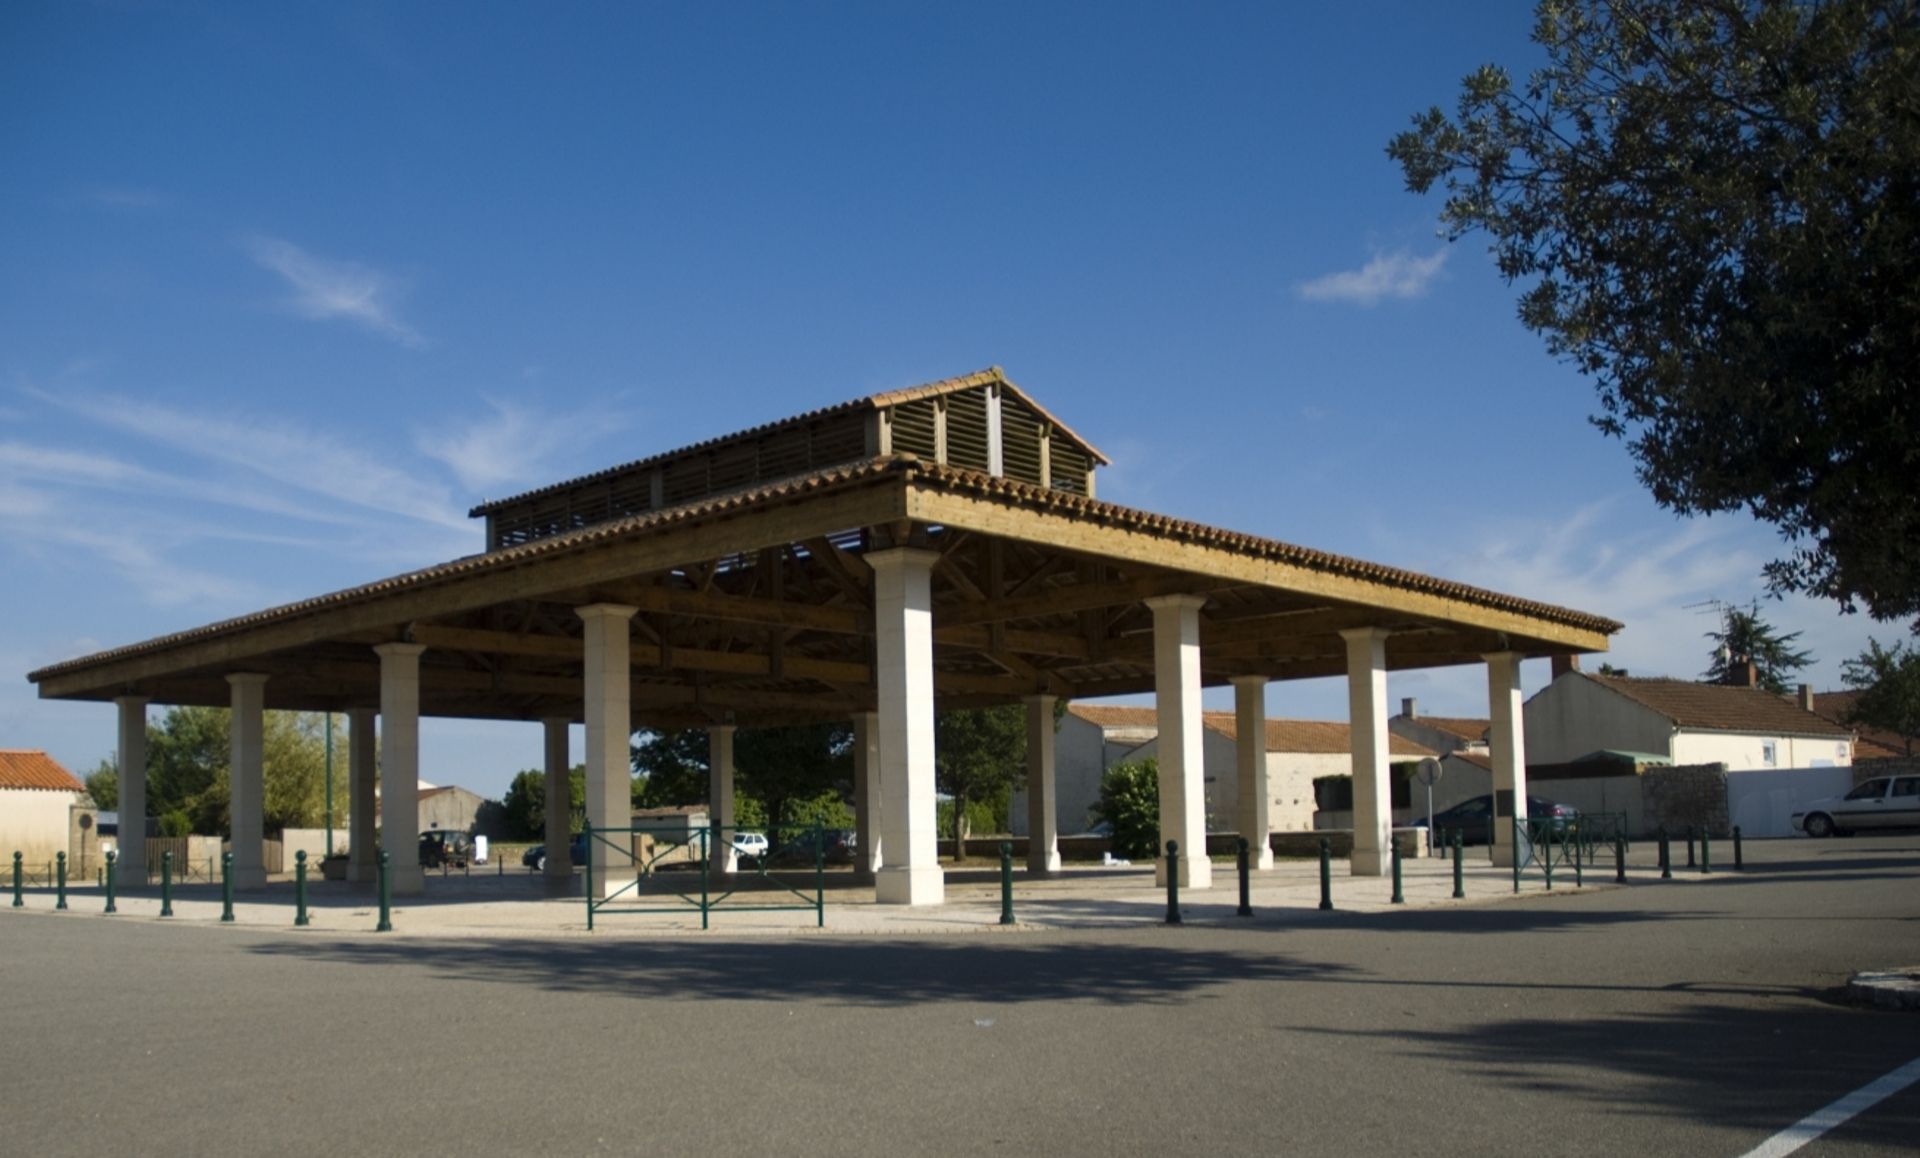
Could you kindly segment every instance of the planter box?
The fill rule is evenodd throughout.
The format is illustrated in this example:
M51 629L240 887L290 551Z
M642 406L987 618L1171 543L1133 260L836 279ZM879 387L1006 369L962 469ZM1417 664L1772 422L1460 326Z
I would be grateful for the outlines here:
M344 881L347 875L348 863L348 858L341 856L323 858L319 861L323 879L333 881Z

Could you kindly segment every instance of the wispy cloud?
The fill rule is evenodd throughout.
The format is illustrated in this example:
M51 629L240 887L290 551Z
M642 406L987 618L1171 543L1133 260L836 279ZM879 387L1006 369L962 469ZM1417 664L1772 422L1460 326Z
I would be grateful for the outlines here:
M581 430L592 430L595 435L607 433L609 428L602 422L590 424L580 421L580 416L530 411L516 404L487 399L491 412L441 433L422 433L416 436L416 446L424 454L445 464L468 490L482 494L529 481L551 479L555 473L550 463L561 450L576 444Z
M81 197L97 206L118 211L148 211L163 208L168 204L166 196L152 189L126 186L94 185L81 189Z
M1404 250L1376 256L1359 269L1332 273L1300 284L1297 288L1299 295L1306 300L1342 302L1370 307L1385 299L1409 299L1423 296L1432 282L1441 272L1450 251L1444 248L1424 257L1418 257Z
M425 343L421 335L399 317L394 300L399 290L392 277L361 264L318 257L285 240L257 235L247 240L247 249L257 264L281 276L294 293L287 303L296 314L315 320L343 319L415 348Z

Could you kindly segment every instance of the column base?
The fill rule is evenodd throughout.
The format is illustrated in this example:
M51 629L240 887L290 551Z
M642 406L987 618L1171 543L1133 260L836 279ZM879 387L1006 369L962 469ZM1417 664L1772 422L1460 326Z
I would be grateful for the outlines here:
M944 900L944 872L937 865L884 867L875 875L876 899L878 903L918 906L940 905Z
M1274 856L1270 843L1265 843L1250 849L1250 866L1253 871L1262 872L1271 871L1274 866Z
M1183 853L1177 856L1180 886L1184 889L1208 889L1212 887L1212 861L1204 856L1193 856ZM1155 860L1155 880L1157 886L1164 887L1167 882L1167 858L1163 855Z
M1391 854L1387 850L1354 848L1351 853L1351 876L1381 877L1387 875L1390 869Z
M346 880L351 883L366 883L371 884L377 882L377 866L373 861L361 862L350 860L346 872Z
M1514 846L1510 843L1493 844L1491 851L1492 865L1499 867L1512 868L1514 861Z
M574 869L569 860L564 858L558 863L549 858L541 874L544 880L553 884L570 883L576 874Z
M1040 850L1038 855L1030 851L1026 868L1031 875L1050 876L1058 874L1062 867L1062 861L1057 846Z
M144 887L148 882L145 870L145 864L122 860L116 866L116 883L119 888L133 888Z
M233 885L236 890L255 890L264 889L267 885L267 875L264 867L233 865L232 876Z
M395 896L416 896L425 893L425 869L416 863L415 865L390 865L388 871L390 892Z

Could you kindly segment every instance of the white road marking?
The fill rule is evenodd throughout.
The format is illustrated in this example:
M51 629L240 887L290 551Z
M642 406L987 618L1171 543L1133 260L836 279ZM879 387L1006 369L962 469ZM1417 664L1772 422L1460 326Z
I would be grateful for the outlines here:
M1806 1117L1744 1154L1740 1158L1783 1158L1885 1099L1920 1081L1920 1057Z

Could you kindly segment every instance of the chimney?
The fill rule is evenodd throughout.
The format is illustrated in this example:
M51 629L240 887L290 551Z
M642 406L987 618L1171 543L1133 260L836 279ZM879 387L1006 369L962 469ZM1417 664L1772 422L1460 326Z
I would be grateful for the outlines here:
M1580 670L1580 660L1578 655L1556 655L1550 658L1550 676L1552 680L1557 680L1563 675Z
M1810 684L1799 684L1798 689L1798 697L1799 705L1804 711L1815 712L1813 688Z
M1417 716L1418 702L1416 697L1403 697L1401 716L1411 720Z
M1749 688L1754 688L1758 686L1758 680L1757 665L1749 659L1744 661L1737 670L1737 678L1738 686L1743 686Z

